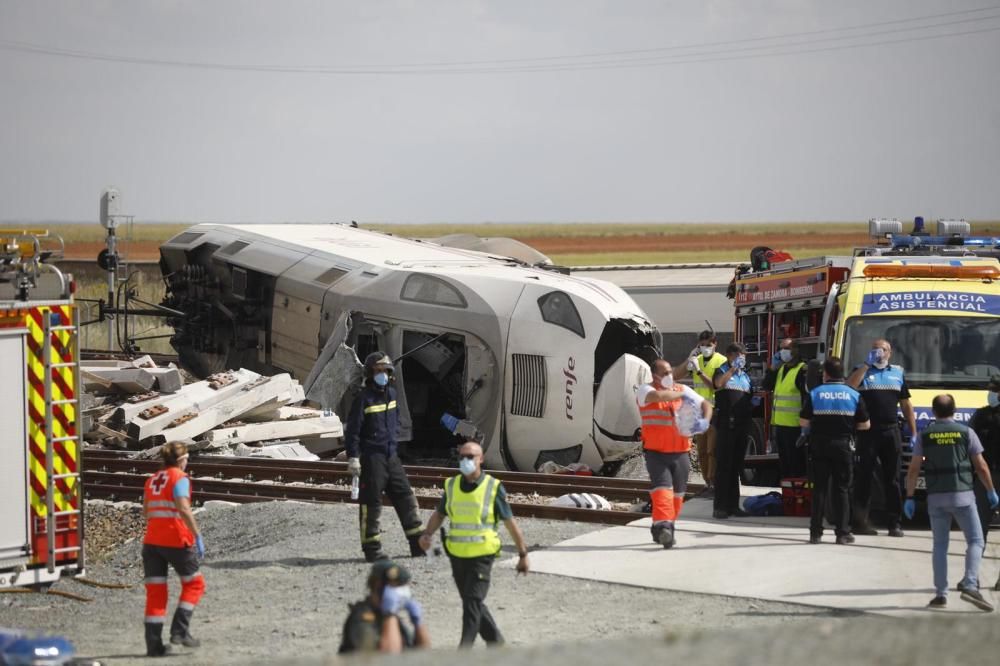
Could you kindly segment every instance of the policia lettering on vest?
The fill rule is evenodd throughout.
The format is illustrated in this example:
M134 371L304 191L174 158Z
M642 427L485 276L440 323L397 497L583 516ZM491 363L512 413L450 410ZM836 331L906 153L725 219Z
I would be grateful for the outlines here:
M828 495L832 496L836 542L842 545L854 543L850 528L850 490L852 479L855 446L854 433L871 427L866 407L858 392L844 383L842 362L837 357L829 357L823 363L823 384L813 389L805 398L800 415L803 439L808 441L812 462L811 479L814 483L809 543L820 543L823 530L823 516Z
M461 474L446 481L440 504L431 517L419 541L420 547L426 550L431 547L432 537L447 517L450 521L450 528L444 544L450 559L453 575L462 603L462 635L459 647L471 647L478 634L489 644L501 644L505 639L485 603L489 587L492 567L501 550L501 542L496 528L498 522L502 521L513 539L519 555L517 571L526 575L529 569L527 547L522 534L514 519L502 485L498 480L482 470L482 449L478 443L468 441L459 449Z

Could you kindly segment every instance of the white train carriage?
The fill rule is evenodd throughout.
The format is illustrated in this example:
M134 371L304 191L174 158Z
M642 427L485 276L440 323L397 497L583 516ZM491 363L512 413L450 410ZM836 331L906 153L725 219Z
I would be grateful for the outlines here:
M169 286L165 304L183 314L170 321L177 331L171 341L185 366L200 376L225 368L246 367L262 373L288 372L304 382L309 397L344 416L358 373L357 359L378 348L396 359L395 378L400 397L402 438L426 451L455 443L439 422L445 412L463 420L458 432L479 431L490 467L532 471L548 460L563 464L578 462L613 473L616 461L636 450L639 417L632 389L650 376L647 364L657 355L655 326L627 294L609 282L570 275L503 257L334 224L228 225L204 224L192 227L161 245L161 268Z

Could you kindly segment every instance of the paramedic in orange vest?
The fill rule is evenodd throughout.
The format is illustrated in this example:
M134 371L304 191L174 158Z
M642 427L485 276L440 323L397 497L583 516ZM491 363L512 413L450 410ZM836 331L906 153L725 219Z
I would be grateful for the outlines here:
M712 415L712 405L689 387L673 383L671 363L659 358L651 366L653 381L638 388L637 397L642 425L641 433L646 466L651 481L652 533L653 541L669 549L675 542L675 523L681 511L689 470L690 438L679 431L677 421L678 411L686 401L701 413L694 424L694 434L706 431Z
M174 441L166 444L160 449L164 467L146 480L143 505L147 524L142 551L146 593L145 636L148 656L163 656L169 651L169 646L164 645L161 634L168 606L167 566L172 566L181 579L181 596L170 627L170 643L197 648L201 643L190 634L190 624L193 611L203 595L206 586L199 570L199 561L204 555L204 544L191 508L191 488L189 479L185 472L188 460L187 446L183 443Z

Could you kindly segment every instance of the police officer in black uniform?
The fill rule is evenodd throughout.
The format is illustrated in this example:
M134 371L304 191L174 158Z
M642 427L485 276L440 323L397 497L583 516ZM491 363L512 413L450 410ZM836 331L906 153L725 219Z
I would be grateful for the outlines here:
M995 375L990 378L987 388L988 392L987 405L976 410L969 424L978 437L983 447L983 457L993 479L1000 479L1000 375ZM977 508L985 542L988 538L989 527L994 511L990 506L987 495L987 490L977 475L974 486ZM1000 578L999 576L993 589L1000 592Z
M855 542L850 530L850 491L855 448L853 436L855 430L867 430L870 426L867 409L859 393L845 384L842 362L837 357L829 357L823 363L823 384L815 388L805 397L800 415L802 430L800 445L808 441L812 462L813 491L809 542L815 544L821 541L826 498L832 487L836 543L846 545Z
M752 420L752 381L746 370L746 360L743 344L733 343L726 348L727 361L714 372L713 382L716 389L714 423L717 431L716 440L716 451L715 494L713 502L713 518L726 519L732 516L742 517L748 515L739 505L740 495L740 484L739 475L744 463L748 435Z
M367 356L364 363L365 387L353 403L345 430L345 442L348 458L348 471L353 475L360 476L359 513L362 547L367 562L372 562L386 557L381 548L380 518L383 491L389 496L409 542L412 557L425 555L418 543L423 527L418 511L417 502L397 452L398 446L397 440L399 424L396 390L390 384L392 361L384 352L373 352Z
M900 523L902 508L902 495L900 485L900 467L902 442L897 415L897 404L907 421L911 433L909 445L913 446L917 441L916 420L903 370L900 366L890 364L892 348L886 339L878 339L873 342L865 361L852 372L846 383L860 392L871 417L871 429L858 438L854 517L854 530L856 534L877 535L868 518L873 476L877 469L883 486L889 537L903 537Z

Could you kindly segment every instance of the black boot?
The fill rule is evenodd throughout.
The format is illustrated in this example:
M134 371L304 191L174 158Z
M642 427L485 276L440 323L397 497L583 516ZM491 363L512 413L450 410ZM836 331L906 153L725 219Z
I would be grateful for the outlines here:
M364 555L366 562L371 563L381 560L388 559L388 557L380 548L374 549L363 549Z
M162 638L162 633L163 623L157 623L145 622L145 639L147 650L147 656L155 657L162 656L168 653L170 648L163 643Z
M170 633L170 643L177 645L181 645L191 648L195 648L200 646L200 641L190 635L190 626L193 610L185 609L178 607L175 612L171 626Z

